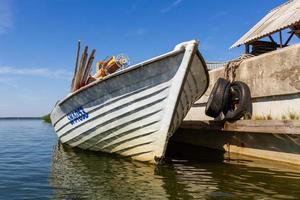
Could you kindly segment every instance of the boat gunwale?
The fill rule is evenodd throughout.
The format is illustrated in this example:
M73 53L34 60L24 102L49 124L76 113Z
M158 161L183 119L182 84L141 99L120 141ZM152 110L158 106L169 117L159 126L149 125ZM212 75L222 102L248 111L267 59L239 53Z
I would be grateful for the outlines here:
M175 50L171 51L159 56L157 56L155 57L142 62L134 65L125 69L109 75L103 78L89 84L83 87L72 93L71 93L63 99L57 103L57 106L60 106L67 101L78 94L105 81L107 80L118 76L129 72L141 68L139 67L143 67L155 62L159 61L167 57L174 55L174 56L179 54L185 51L187 49L183 48L185 49Z

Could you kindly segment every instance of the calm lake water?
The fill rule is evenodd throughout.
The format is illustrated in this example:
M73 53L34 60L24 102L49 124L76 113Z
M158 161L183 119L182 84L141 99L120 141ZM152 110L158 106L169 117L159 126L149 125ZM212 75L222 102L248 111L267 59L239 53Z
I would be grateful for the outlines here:
M57 143L57 139L51 126L39 120L0 120L0 199L300 199L300 168L269 161L243 157L244 158L218 161L190 160L175 158L168 164L158 167L105 154L88 152L66 148Z

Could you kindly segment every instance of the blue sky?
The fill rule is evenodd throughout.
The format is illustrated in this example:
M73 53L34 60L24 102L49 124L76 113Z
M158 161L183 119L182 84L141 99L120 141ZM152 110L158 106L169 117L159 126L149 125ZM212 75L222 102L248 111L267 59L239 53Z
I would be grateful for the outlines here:
M242 48L230 50L227 49L271 9L286 1L284 0L253 0L249 1L229 0L202 1L198 0L130 0L126 1L116 0L105 1L87 0L0 0L0 117L17 116L39 116L49 113L57 100L62 98L69 92L70 82L74 67L76 44L79 39L91 48L96 48L96 60L102 59L109 55L123 53L129 56L132 63L136 63L171 50L176 44L186 40L199 39L200 44L199 48L205 59L209 61L227 60L236 57L242 52Z

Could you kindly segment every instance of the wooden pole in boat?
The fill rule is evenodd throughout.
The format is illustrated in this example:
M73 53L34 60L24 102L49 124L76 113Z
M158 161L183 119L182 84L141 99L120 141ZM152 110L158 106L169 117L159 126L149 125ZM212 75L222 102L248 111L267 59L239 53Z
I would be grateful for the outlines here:
M80 39L77 44L77 51L76 55L75 68L74 74L72 80L71 88L71 92L73 91L75 78L77 73L78 67L79 58L80 50Z
M94 55L96 51L97 50L93 49L88 60L87 64L85 68L85 70L83 74L83 79L82 77L81 85L85 85L87 81L89 75L91 71L91 67L94 59Z
M82 74L84 69L83 69L85 66L87 54L88 48L88 46L86 46L83 53L82 54L81 61L80 59L80 64L78 69L78 73L76 74L74 87L73 90L74 91L80 88L81 81L82 77Z
M88 56L88 46L86 46L87 49L84 55L84 59L81 67L81 72L79 78L80 82L79 83L79 88L82 87L82 83L83 79L82 81L84 74L85 70Z

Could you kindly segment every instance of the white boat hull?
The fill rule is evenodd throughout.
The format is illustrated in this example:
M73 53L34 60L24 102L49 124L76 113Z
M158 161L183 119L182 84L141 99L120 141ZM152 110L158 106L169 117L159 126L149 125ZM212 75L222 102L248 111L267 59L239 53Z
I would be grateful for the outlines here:
M174 51L153 59L149 60L125 70L116 73L102 80L87 86L72 94L56 105L51 114L52 123L57 134L61 142L70 146L95 151L101 151L111 153L115 153L141 161L155 162L159 162L164 155L167 146L168 140L180 125L185 116L194 102L200 98L206 90L208 85L208 75L205 63L197 49L197 45L194 41L178 47Z

